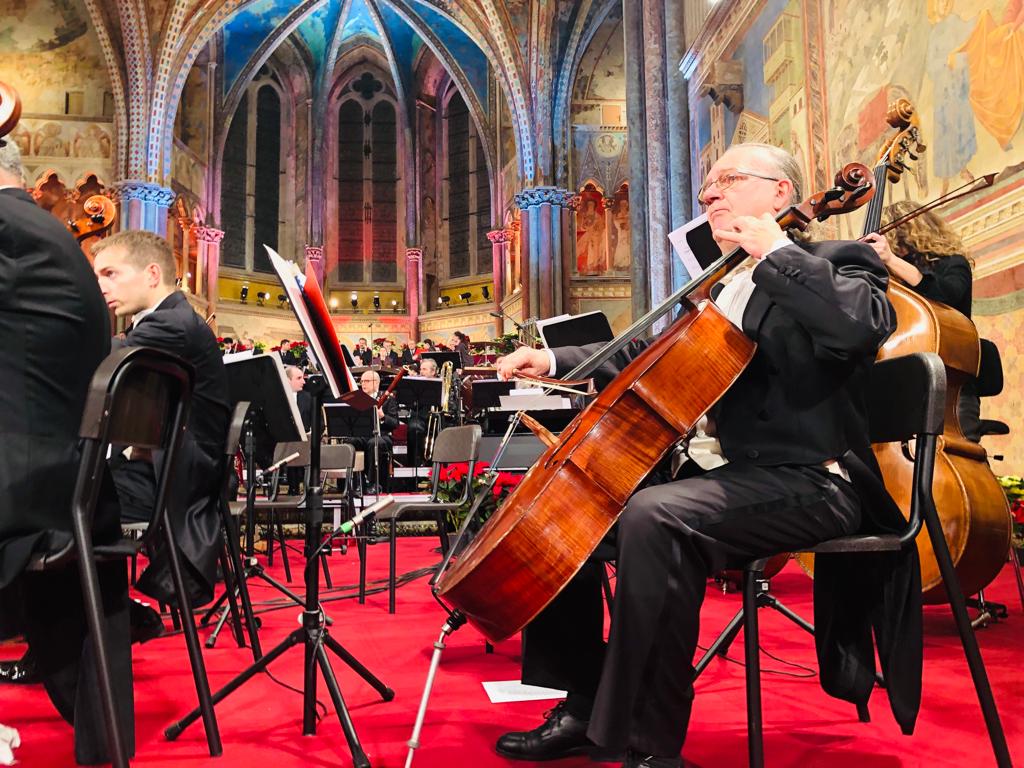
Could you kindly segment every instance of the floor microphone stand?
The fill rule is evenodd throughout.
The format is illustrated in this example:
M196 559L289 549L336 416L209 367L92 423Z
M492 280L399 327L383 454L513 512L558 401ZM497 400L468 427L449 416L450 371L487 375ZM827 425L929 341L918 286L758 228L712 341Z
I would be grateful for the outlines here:
M448 567L456 552L460 551L482 504L483 500L489 497L499 474L498 468L518 421L513 419L496 451L483 485L477 492L472 505L461 525L454 540L440 566L430 580L431 589L434 598L448 615L438 639L433 645L433 652L411 737L407 742L408 750L405 768L411 768L415 751L420 745L420 737L436 673L439 666L442 654L446 647L445 640L453 633L466 624L467 618L460 610L449 608L441 599L437 591L436 584ZM471 478L466 481L472 482Z
M336 640L329 635L319 599L319 572L323 515L323 492L320 483L320 441L314 437L310 446L310 486L307 490L306 517L305 567L304 576L306 593L301 627L291 632L278 644L213 695L212 702L216 705L291 648L301 643L304 649L303 712L303 735L316 735L317 668L322 674L351 753L355 768L370 768L370 763L360 743L325 649L333 652L379 693L386 702L394 698L394 692L376 677ZM317 437L321 432L321 408L325 384L318 377L308 386L314 399L311 434ZM201 715L198 708L165 730L166 739L173 740Z

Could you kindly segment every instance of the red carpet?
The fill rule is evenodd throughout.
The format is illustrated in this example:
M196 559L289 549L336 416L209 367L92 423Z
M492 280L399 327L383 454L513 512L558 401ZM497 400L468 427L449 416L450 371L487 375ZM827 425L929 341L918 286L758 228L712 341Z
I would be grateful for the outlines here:
M926 646L923 707L915 735L901 736L880 690L871 699L872 724L859 724L852 707L823 695L816 680L768 673L769 669L801 674L802 670L762 656L767 765L848 768L911 766L987 766L995 764L948 607L926 609ZM164 741L162 729L196 705L183 639L177 635L136 647L137 766L270 767L351 765L343 735L331 709L314 738L301 736L301 697L262 674L217 707L225 754L216 760L208 756L201 722L194 725L175 743ZM444 617L420 579L399 589L397 615L388 615L386 592L369 597L366 606L347 599L327 605L335 621L333 635L397 692L396 700L387 704L339 661L331 657L361 740L375 768L402 766L432 648ZM533 728L550 702L490 705L480 682L518 678L518 639L508 641L486 656L482 639L472 628L464 628L451 639L437 678L415 766L419 768L516 766L494 754L492 744L504 730ZM697 683L697 698L684 757L701 768L746 765L743 668L717 659ZM1009 604L1010 618L978 634L1011 751L1024 762L1024 687L1018 655L1024 652L1024 617L1009 567L989 589L989 599ZM19 728L24 746L16 753L21 765L37 768L73 766L72 730L57 717L41 687L0 687L0 722ZM780 659L814 667L812 639L773 611L762 609L762 647ZM225 633L206 657L214 689L252 658ZM809 618L811 583L793 563L773 581L773 592L790 607ZM702 642L706 645L737 609L740 598L711 590L704 608ZM400 540L398 568L402 571L433 563L435 538ZM297 609L263 613L262 644L269 649L296 625ZM301 651L293 650L270 667L276 678L301 687ZM330 557L335 584L355 584L358 562L354 552ZM386 574L386 548L370 548L370 579ZM254 601L269 600L277 594L253 581ZM4 659L20 655L21 646L0 648ZM588 763L576 759L553 764L572 768ZM329 703L323 684L318 688L321 701Z

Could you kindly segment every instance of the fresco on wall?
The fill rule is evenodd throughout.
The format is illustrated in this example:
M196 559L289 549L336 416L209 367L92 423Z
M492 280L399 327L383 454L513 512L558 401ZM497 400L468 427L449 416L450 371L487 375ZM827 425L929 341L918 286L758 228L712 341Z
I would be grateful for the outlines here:
M488 71L489 63L486 57L473 40L459 27L447 18L427 5L419 4L416 8L417 12L443 44L454 61L458 62L481 104L486 105L488 101Z
M312 12L297 28L296 32L310 53L311 60L317 65L323 61L329 43L337 24L343 0L329 0Z
M614 8L607 16L580 60L572 92L571 121L573 125L589 125L620 126L625 125L625 100L626 96L624 43L621 8Z
M207 137L210 109L206 68L194 65L189 72L179 105L175 128L176 137L181 141L199 157L204 158L207 151Z
M7 0L0 4L0 53L34 53L54 50L66 46L86 34L88 27L88 13L82 4L76 0Z
M592 276L604 274L609 271L609 238L604 194L592 183L587 183L579 193L576 214L576 273L580 276Z
M1024 2L1020 0L873 0L771 0L753 5L747 18L726 15L727 23L703 31L694 47L701 52L687 73L690 82L691 154L695 187L709 165L730 144L744 140L767 141L788 148L800 159L810 188L820 188L839 166L855 160L873 166L883 140L893 132L884 119L888 105L897 98L907 97L917 108L925 150L886 198L928 200L984 174L998 171L995 187L942 209L942 214L962 236L974 263L974 316L980 331L1000 339L1006 381L1022 381L1024 362L1003 328L1019 328L1024 319L1024 110ZM863 211L831 220L819 236L859 237ZM1006 420L1019 416L1019 407L1003 397L986 399L987 417ZM1020 472L1024 461L1024 440L1011 437L1003 470Z

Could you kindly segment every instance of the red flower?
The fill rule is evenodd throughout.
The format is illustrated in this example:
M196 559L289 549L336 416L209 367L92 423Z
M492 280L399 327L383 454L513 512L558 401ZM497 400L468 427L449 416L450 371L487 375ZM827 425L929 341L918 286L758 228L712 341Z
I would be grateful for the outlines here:
M1024 525L1024 498L1016 498L1011 506L1011 513L1015 522Z
M485 462L480 462L475 465L474 473L474 477L479 477L486 473L489 468L489 463ZM468 471L468 465L467 468Z

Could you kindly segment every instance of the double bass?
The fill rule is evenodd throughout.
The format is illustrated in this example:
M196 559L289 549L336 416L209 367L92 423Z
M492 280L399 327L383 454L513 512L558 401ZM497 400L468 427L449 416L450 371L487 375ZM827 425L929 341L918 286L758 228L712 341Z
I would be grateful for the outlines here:
M438 597L458 610L487 637L496 643L519 631L545 607L572 578L617 519L630 496L648 474L738 378L754 355L755 344L708 299L711 286L748 257L738 248L724 256L632 326L582 367L590 370L681 303L680 316L603 389L550 445L454 564L439 577L436 587ZM804 229L811 221L855 209L872 197L873 186L867 166L851 163L836 177L836 186L784 211L777 219L783 229ZM566 377L580 375L578 368Z
M962 386L979 372L980 340L973 322L957 310L924 297L892 278L887 292L896 314L897 328L879 351L878 360L924 351L938 353L944 364L947 382L944 432L937 445L933 485L936 508L962 590L966 596L976 594L993 580L1004 564L1010 541L1010 517L1006 498L988 463L985 448L965 438L959 422L957 407ZM876 194L868 206L862 236L890 229L892 224L880 228L886 183L897 183L911 160L924 150L914 107L907 99L898 99L888 108L887 123L897 131L881 148L874 170ZM872 446L887 489L905 516L909 516L912 489L913 451L908 444L889 443ZM916 541L921 565L922 599L927 605L948 602L929 534L923 527ZM796 560L813 577L813 554L799 554ZM920 210L934 208L933 202Z
M996 577L1005 562L1010 542L1011 524L1006 497L989 465L984 447L964 437L956 408L963 385L978 374L980 362L980 339L974 323L961 313L941 303L927 299L893 278L887 291L897 316L897 328L879 351L879 360L924 351L938 353L945 365L947 382L944 433L938 442L933 487L936 508L963 592L968 596L978 593ZM900 98L890 108L886 119L898 132L885 147L875 168L876 194L868 208L863 234L879 231L886 181L895 183L906 166L905 156L916 159L914 152L921 149L915 112L909 101ZM909 515L912 480L912 455L908 446L885 444L874 447L886 487L905 515ZM916 541L921 562L923 599L928 604L948 602L928 533L923 528Z

